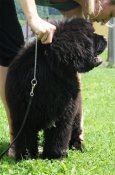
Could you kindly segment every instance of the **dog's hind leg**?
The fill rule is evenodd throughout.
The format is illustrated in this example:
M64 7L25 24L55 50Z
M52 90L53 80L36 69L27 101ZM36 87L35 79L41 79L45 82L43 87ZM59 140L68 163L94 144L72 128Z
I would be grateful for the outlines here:
M83 131L83 114L82 105L82 101L81 90L78 95L77 104L77 115L76 113L75 118L73 124L71 139L69 145L70 150L72 147L73 147L78 150L82 151L83 152L85 148L83 144L83 138L84 140Z
M56 123L56 127L53 127L45 130L44 134L45 136L45 140L43 152L43 158L54 159L60 159L66 156L67 156L66 150L69 144L70 137L71 137L72 124L71 120L68 124L66 121L61 120L60 122ZM71 117L70 119L72 119Z
M79 151L84 152L85 148L83 142L83 131L81 127L79 122L78 121L79 117L80 118L79 114L77 114L74 122L72 133L70 143L69 142L69 147L70 149L75 148L77 150L81 150Z

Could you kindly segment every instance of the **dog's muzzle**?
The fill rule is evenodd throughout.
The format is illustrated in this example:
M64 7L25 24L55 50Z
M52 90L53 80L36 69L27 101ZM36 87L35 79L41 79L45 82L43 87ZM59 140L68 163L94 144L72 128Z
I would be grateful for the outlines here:
M100 66L98 65L102 64L103 61L100 56L96 56L95 59L96 65L94 66Z

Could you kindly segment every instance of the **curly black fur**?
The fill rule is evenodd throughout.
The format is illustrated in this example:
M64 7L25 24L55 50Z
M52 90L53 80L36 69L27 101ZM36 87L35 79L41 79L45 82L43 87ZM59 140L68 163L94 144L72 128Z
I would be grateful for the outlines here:
M79 136L81 131L80 127L81 105L81 93L79 79L75 77L78 72L80 73L89 71L101 63L97 56L102 53L106 45L105 39L101 36L94 34L94 30L91 24L83 19L77 19L75 18L70 20L66 20L55 24L57 27L53 40L52 44L43 45L39 40L37 49L38 53L37 60L37 79L38 83L35 89L35 93L30 110L26 124L24 127L22 132L18 138L15 143L16 149L16 159L18 160L25 157L28 152L32 158L36 158L38 153L38 133L42 128L44 131L44 139L43 158L60 158L66 155L66 150L69 145L71 149L73 145L77 149L81 149L81 142ZM14 61L9 68L6 84L6 96L8 105L10 109L11 116L13 129L13 137L15 138L22 124L23 119L26 111L29 100L31 88L31 81L33 78L34 67L35 47L35 41L29 46L22 49Z

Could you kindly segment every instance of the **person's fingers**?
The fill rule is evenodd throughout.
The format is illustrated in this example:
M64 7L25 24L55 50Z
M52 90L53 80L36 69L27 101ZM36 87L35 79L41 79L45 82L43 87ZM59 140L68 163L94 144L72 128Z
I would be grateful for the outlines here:
M49 33L47 40L43 43L45 44L50 43L52 43L53 38L55 31L53 29L51 33L50 31L50 35Z
M42 43L45 44L51 43L52 41L53 36L56 29L56 26L47 22L43 20L39 20L39 24L38 21L34 20L36 21L33 20L31 23L31 27L34 32L38 37L39 41L40 39Z
M44 44L52 43L53 37L55 31L53 30L51 30L46 37L43 38L45 39L40 41Z
M44 44L51 43L53 39L53 38L56 28L57 27L51 24L50 32L49 33L46 40L45 42L44 40Z
M50 36L50 32L45 33L43 36L42 34L41 41L42 43L46 42L48 39L49 34Z
M56 26L51 24L50 23L51 27L50 28L55 31L56 30Z
M43 33L41 33L41 35L39 37L42 43L45 44L51 43L53 38L54 33L56 29L56 26L55 26L51 24L49 28L47 28L47 30Z

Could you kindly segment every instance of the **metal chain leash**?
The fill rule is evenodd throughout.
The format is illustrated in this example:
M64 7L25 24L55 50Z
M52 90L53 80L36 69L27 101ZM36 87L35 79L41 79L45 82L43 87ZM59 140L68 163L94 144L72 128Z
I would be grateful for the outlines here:
M30 111L31 106L33 97L34 95L34 91L35 87L37 84L36 74L37 66L37 35L36 35L35 50L35 54L34 69L34 77L31 81L32 89L31 87L30 97L26 111L22 124L16 136L12 142L0 155L0 159L2 159L2 158L8 151L18 138L22 131L24 127L27 120L28 115Z
M38 39L36 34L36 38L35 49L35 56L34 69L34 77L31 81L32 88L30 94L30 96L34 96L34 90L36 85L37 85L36 72L37 68L36 70L37 66L37 41Z

